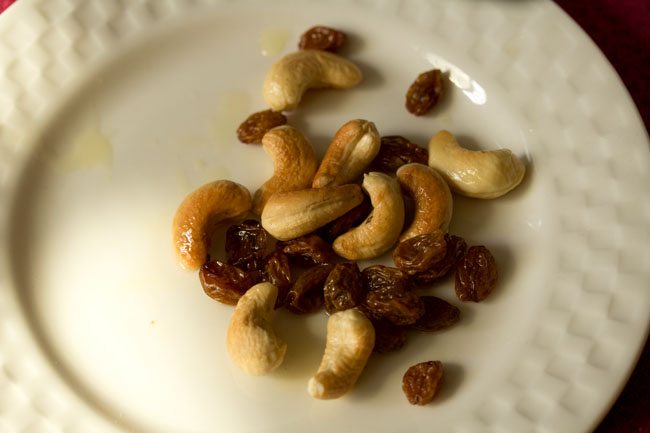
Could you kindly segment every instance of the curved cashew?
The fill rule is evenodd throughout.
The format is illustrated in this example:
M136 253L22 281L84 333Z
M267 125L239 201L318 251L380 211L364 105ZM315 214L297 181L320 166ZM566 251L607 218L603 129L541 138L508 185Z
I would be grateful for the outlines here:
M270 283L264 282L251 287L239 300L233 314L227 331L226 346L231 358L236 365L245 372L252 375L263 375L268 373L280 366L284 359L287 347L286 343L277 336L270 326L270 322L278 292L277 287Z
M262 226L275 238L283 241L290 240L311 232L344 214L351 209L363 202L363 194L359 186L354 184L339 186L278 193L271 196L263 210L261 217Z
M250 211L252 204L251 196L248 190L240 184L227 180L220 180L203 185L188 195L179 206L173 220L172 234L174 247L182 266L187 269L198 269L205 261L208 251L211 233L216 225L230 222L242 218Z
M397 171L397 177L402 189L413 198L415 207L413 222L400 236L400 242L418 235L432 233L439 229L446 232L452 216L453 200L448 184L435 169L419 163L412 163L401 166Z
M259 216L269 197L274 193L297 190L307 188L311 185L311 181L318 166L318 161L310 144L301 132L292 126L284 125L272 129L265 134L262 139L263 148L273 161L274 173L256 192L253 199L253 211Z
M491 151L474 151L462 148L452 134L447 131L443 130L431 138L429 145L429 165L438 170L448 183L452 190L462 195L471 197L487 199L499 197L514 189L523 179L525 172L525 165L508 149L502 149Z
M292 110L296 108L307 88L322 88L326 87L341 88L348 88L357 85L362 79L362 73L358 67L344 58L329 52L318 50L301 50L285 56L272 65L265 78L263 89L263 95L266 102L273 110L278 111Z
M312 183L312 188L318 188L345 184L354 181L362 174L364 170L372 161L380 149L380 137L374 124L366 120L358 119L345 123L337 132L329 145Z
M371 213L361 225L336 238L333 244L334 251L341 256L349 260L362 260L377 257L390 249L397 240L402 229L404 221L404 204L399 185L395 179L385 174L377 172L372 172L364 176L363 187L369 195L373 209Z
M354 385L362 372L373 349L375 338L375 330L369 319L355 308L337 312L331 315L328 320L326 345L323 357L319 368L315 375L308 381L308 392L312 397L320 399L335 399L347 393Z

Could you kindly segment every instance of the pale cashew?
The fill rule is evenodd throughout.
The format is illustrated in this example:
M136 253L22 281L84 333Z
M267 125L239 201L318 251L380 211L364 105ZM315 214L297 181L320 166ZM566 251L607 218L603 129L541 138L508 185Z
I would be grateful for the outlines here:
M292 126L284 125L272 129L265 134L262 139L262 147L271 158L274 166L274 174L255 192L253 200L253 211L259 216L269 197L274 193L304 189L309 187L318 166L318 161L310 144L301 132Z
M363 201L363 194L359 186L354 184L339 186L278 193L271 196L263 210L261 217L262 226L275 238L281 240L290 240L311 232L344 214L359 204Z
M317 373L308 381L308 391L311 396L318 399L334 399L340 397L349 391L357 381L365 366L374 346L375 338L375 331L373 325L365 315L355 308L336 312L329 317L327 328L327 337L325 351Z
M437 230L447 231L452 216L453 200L448 184L435 169L419 163L411 163L401 166L397 171L397 178L403 190L413 198L415 207L413 220L411 224L400 236L400 242L418 235L432 233Z
M339 88L349 88L358 84L362 79L362 73L356 65L342 57L329 52L317 50L301 50L285 56L272 65L265 78L263 89L263 96L268 105L275 111L293 110L297 107L305 91L309 88L322 88L326 87Z
M233 314L227 331L226 344L228 352L235 365L245 372L252 375L264 375L279 367L283 362L287 347L286 343L277 336L271 327L270 321L273 313L278 291L277 287L270 283L264 282L251 287L239 300Z
M204 262L208 252L211 234L217 225L229 223L242 218L250 211L252 204L251 196L249 192L244 186L228 180L219 180L204 185L186 196L178 208L174 217L172 231L174 247L182 266L187 269L198 269Z
M374 124L366 120L358 119L345 123L337 132L329 145L312 183L312 187L317 188L346 184L356 180L376 156L380 148L380 137Z
M333 244L334 251L339 255L349 260L361 260L374 258L389 250L396 242L403 227L404 219L404 207L403 198L397 180L385 174L377 172L372 172L365 175L362 186L369 195L373 209L371 213L361 225L336 238Z
M453 135L447 131L443 130L431 138L429 145L429 165L440 172L453 191L466 196L487 199L499 197L514 189L522 180L526 171L524 163L520 160L508 149L502 149L491 151L473 151L461 147Z

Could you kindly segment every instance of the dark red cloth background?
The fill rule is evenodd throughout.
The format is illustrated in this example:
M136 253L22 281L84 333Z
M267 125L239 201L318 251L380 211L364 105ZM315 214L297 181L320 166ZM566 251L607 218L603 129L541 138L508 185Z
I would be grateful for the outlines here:
M628 89L642 117L646 130L650 130L650 0L555 0L559 5L586 31L612 63ZM630 379L615 404L594 433L650 433L650 346L647 342L640 359ZM0 0L0 13L10 6L16 0Z

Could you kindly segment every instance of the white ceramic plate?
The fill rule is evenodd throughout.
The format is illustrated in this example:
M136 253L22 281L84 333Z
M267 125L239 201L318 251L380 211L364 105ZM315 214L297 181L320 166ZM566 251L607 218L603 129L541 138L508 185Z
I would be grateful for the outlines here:
M577 26L549 1L401 1L321 3L214 2L207 0L21 0L0 18L0 432L303 432L589 432L609 408L632 368L647 333L650 313L648 240L650 165L647 138L631 100L610 65ZM306 381L317 366L323 346L325 316L298 317L281 313L277 319L278 332L290 342L286 362L277 373L261 378L246 377L229 363L223 338L231 310L203 295L196 274L179 269L170 246L170 223L176 206L189 191L208 181L227 177L255 190L272 172L271 162L259 147L238 144L233 130L248 113L264 108L260 87L266 70L281 54L293 50L301 32L315 23L341 28L353 35L345 55L361 65L367 79L351 91L322 91L309 94L289 121L306 133L320 154L337 128L351 118L373 119L382 134L403 134L422 144L441 127L453 131L468 146L487 149L508 147L528 161L528 175L519 189L494 202L456 198L452 231L491 248L501 269L498 290L483 304L462 304L462 323L445 333L412 337L402 352L372 358L354 392L336 401L313 401L306 393ZM417 119L403 109L404 90L418 73L434 66L449 72L453 84L435 113ZM444 388L436 402L426 407L410 407L401 391L401 376L409 365L428 359L441 359L447 367ZM451 281L433 292L454 301Z

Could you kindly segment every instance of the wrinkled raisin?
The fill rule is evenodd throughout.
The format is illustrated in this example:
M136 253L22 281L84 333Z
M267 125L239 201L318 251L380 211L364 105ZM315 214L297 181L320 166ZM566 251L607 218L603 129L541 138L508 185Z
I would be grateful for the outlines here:
M366 291L370 291L381 290L391 288L398 290L407 290L410 288L410 284L409 276L404 272L399 269L382 265L373 265L364 269L362 272L363 281Z
M243 143L252 144L260 144L264 135L270 130L275 127L283 125L287 123L287 119L282 113L268 109L251 114L245 121L241 123L237 130L238 139Z
M395 263L398 268L411 275L423 272L427 270L444 258L446 254L446 244L443 231L438 230L433 233L419 235L408 239L398 244L394 251L392 256Z
M285 304L287 309L295 313L301 314L313 312L321 308L324 302L323 287L327 278L334 265L324 264L307 269L296 281L287 295Z
M368 292L364 304L374 320L387 320L396 325L400 326L414 324L424 313L425 309L424 304L418 295L411 291L392 288L386 288Z
M442 75L440 70L434 69L420 74L410 86L406 95L406 107L409 112L417 116L423 115L431 109L438 101L442 92Z
M325 308L329 314L348 309L353 308L363 302L365 294L362 281L361 273L356 263L353 262L337 263L327 277L324 287L324 296Z
M332 242L339 236L347 232L354 227L360 225L365 220L372 210L372 206L368 197L364 195L364 199L361 204L352 209L337 219L324 226L319 232L327 241Z
M246 271L261 270L265 263L264 258L270 250L272 240L269 234L261 225L258 221L252 220L247 220L239 224L233 225L228 228L226 232L225 249L228 264L236 266Z
M230 305L236 305L240 297L251 287L262 280L261 272L257 271L251 272L247 272L239 268L217 260L211 260L208 258L199 271L199 276L201 284L206 294L212 298L222 303Z
M402 327L398 327L387 321L375 321L373 323L375 330L375 344L373 350L376 353L385 353L400 350L404 345L407 338L407 331Z
M443 374L443 364L439 361L429 361L416 364L410 367L403 376L402 384L402 388L409 402L414 405L425 405L431 402L434 398L439 388Z
M410 327L417 330L430 332L442 330L452 326L460 320L460 309L442 299L432 296L420 296L425 306L425 313Z
M472 246L467 251L464 257L457 265L456 269L455 290L458 297L461 301L468 301L479 302L483 300L494 290L497 280L497 271L496 262L493 256L485 246Z
M411 142L407 139L401 136L385 136L381 138L381 145L378 153L371 164L372 170L391 174L396 172L400 166L410 163L420 163L428 166L428 151L425 149Z
M277 243L277 248L293 259L297 259L301 264L309 265L330 263L335 259L335 254L331 246L319 236L315 234L310 234L291 240Z
M464 239L458 236L445 234L446 252L445 256L439 261L425 271L419 273L414 276L414 282L419 285L424 285L429 284L447 275L452 270L465 254L467 249L467 245Z
M337 52L346 41L347 37L343 32L324 26L315 26L306 31L301 37L299 43L299 49L313 49L332 52Z
M287 256L280 251L275 251L266 258L265 273L265 280L275 285L278 289L278 294L275 306L276 309L284 305L285 300L288 293L291 288L291 273L289 260Z

